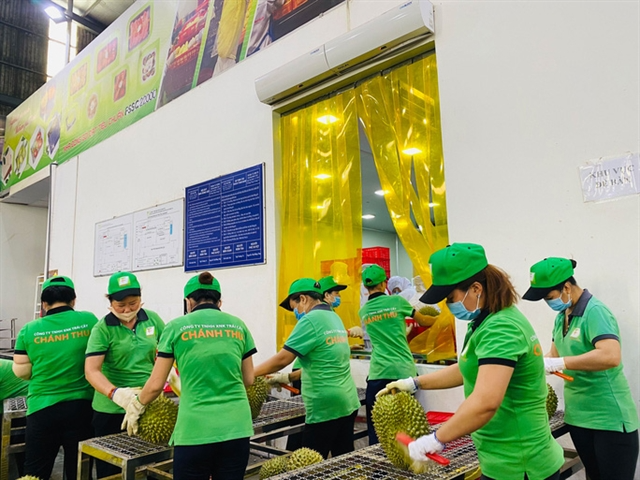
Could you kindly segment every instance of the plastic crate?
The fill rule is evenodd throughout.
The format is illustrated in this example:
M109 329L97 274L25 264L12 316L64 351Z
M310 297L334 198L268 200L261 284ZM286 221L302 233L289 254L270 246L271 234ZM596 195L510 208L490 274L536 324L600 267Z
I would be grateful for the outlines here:
M371 259L383 259L390 260L390 249L387 247L383 247L377 246L379 247L375 247L363 248L361 251L361 256L363 259L363 263L373 263L371 262L364 262L364 258Z

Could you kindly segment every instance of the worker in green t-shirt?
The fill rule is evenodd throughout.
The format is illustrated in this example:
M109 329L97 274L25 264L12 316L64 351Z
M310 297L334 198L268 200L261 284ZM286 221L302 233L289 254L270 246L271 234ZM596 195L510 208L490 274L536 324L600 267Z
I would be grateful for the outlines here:
M413 393L419 389L439 389L463 386L465 399L454 415L435 432L420 438L409 444L410 456L416 460L424 460L425 454L441 452L450 442L470 433L477 450L483 480L558 480L564 459L562 449L552 436L546 411L547 390L542 350L534 330L522 313L516 308L517 294L507 274L487 261L483 246L467 243L455 243L432 254L429 260L431 267L433 284L420 299L423 303L434 304L446 299L449 310L457 319L470 322L458 363L434 373L392 382L380 394L396 389Z
M362 271L362 281L369 294L366 302L359 311L359 316L369 336L372 346L369 374L367 378L366 397L366 407L369 441L370 446L379 442L372 421L371 414L377 393L384 388L390 382L409 376L415 376L417 372L414 360L407 341L405 317L412 317L420 326L429 327L436 321L436 317L419 314L406 299L398 295L387 295L387 278L385 270L375 263ZM355 328L350 330L350 335L354 335Z
M151 376L138 396L134 397L128 407L125 421L129 434L136 433L138 419L147 404L159 396L175 359L180 373L182 388L177 422L169 444L174 445L173 480L209 479L243 480L249 457L250 438L253 433L251 413L245 386L253 385L254 373L252 357L256 352L254 341L246 325L241 319L221 311L221 286L208 271L190 278L184 288L188 314L168 322L158 347L158 357Z
M571 437L590 479L633 480L639 451L638 428L638 415L621 362L621 343L619 327L615 317L609 308L576 282L573 271L578 262L565 258L549 257L533 265L530 270L530 287L523 297L527 300L537 301L543 299L557 314L554 324L551 348L544 360L547 374L562 371L575 379L564 384L565 422L568 426Z
M76 295L74 285L70 277L56 276L46 280L42 285L41 304L47 315L27 323L20 331L16 342L13 369L16 376L29 381L27 407L25 475L46 479L50 477L59 448L63 446L65 476L69 479L76 478L78 442L92 437L91 416L91 401L93 390L84 376L84 353L91 330L98 321L93 313L74 311Z
M28 382L15 376L12 368L13 362L7 359L0 359L0 413L3 413L3 403L6 399L26 396L28 392ZM14 456L19 476L22 476L24 468L24 452L17 452ZM17 426L24 427L26 423L24 418L17 418L12 421L12 425ZM24 443L24 434L19 434L13 439L20 443Z
M298 321L282 350L266 361L256 367L256 377L274 373L288 366L298 357L300 362L304 387L302 395L306 411L305 425L302 442L303 446L319 451L326 459L330 452L334 456L354 451L353 436L354 421L360 404L350 369L350 350L347 333L341 319L324 300L320 285L315 279L303 278L292 283L287 297L279 306L295 313Z
M139 388L143 386L151 374L155 360L157 346L164 327L164 322L155 312L142 308L141 287L134 274L127 272L117 272L109 278L107 298L110 303L110 313L100 320L92 330L87 347L85 370L87 379L95 389L92 406L94 411L93 425L96 437L122 432L121 426L124 418L124 410ZM98 478L120 473L120 468L98 460L96 465Z

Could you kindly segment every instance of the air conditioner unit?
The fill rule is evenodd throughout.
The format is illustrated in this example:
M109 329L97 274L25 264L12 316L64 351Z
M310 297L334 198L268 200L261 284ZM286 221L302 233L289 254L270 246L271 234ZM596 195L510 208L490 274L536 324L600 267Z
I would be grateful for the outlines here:
M412 0L401 5L333 40L255 80L255 87L259 100L264 103L272 104L312 87L325 80L342 74L365 62L402 44L419 38L434 35L433 5L427 0Z

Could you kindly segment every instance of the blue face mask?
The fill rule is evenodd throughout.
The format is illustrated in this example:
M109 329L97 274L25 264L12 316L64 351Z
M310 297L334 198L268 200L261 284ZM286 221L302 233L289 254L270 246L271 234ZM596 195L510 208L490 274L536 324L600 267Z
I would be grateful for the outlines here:
M334 301L331 303L331 307L333 308L337 308L341 303L341 298L339 297L334 297Z
M547 300L549 299L545 299L546 302L551 309L557 312L562 312L571 306L572 303L570 294L568 297L568 302L566 303L562 300L562 296L564 292L562 292L558 298Z
M306 312L299 312L296 306L293 311L294 314L296 318L296 321L298 321L303 317L305 316Z
M477 318L481 311L479 308L479 301L480 295L478 296L476 309L472 311L467 310L463 303L466 298L468 294L468 289L462 301L451 303L447 303L447 307L448 307L450 311L457 319L465 321L469 321Z

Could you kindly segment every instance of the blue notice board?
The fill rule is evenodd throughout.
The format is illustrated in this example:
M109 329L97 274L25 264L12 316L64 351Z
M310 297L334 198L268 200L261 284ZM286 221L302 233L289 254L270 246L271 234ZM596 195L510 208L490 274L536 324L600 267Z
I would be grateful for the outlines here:
M186 188L185 249L185 271L203 270L233 267L265 263L264 228L264 188L263 165L261 164L237 172L191 186Z

